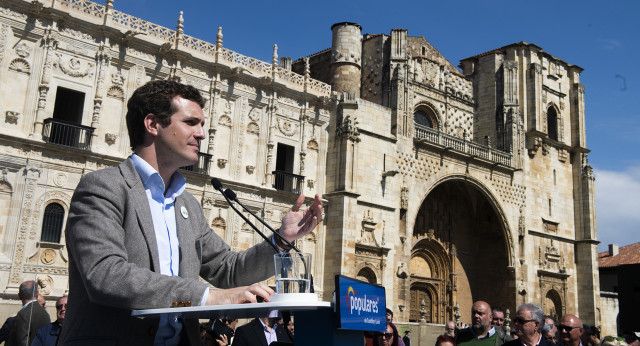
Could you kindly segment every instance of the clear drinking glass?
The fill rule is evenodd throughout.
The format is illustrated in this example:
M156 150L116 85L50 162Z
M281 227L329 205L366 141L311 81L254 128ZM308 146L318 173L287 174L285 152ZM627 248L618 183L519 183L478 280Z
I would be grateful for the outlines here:
M302 253L292 252L290 253L282 253L274 255L275 267L276 294L293 293L310 293L311 261L311 253Z

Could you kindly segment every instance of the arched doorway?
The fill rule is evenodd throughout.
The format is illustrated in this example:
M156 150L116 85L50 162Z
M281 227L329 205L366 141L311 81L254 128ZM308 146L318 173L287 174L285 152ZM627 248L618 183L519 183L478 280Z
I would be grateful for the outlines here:
M562 300L559 293L552 289L547 292L545 298L544 311L545 315L551 316L558 320L562 316L563 312L562 304Z
M497 203L482 185L466 177L451 177L435 186L427 195L417 214L413 231L414 253L418 249L432 258L442 260L438 266L443 271L434 276L434 267L430 265L431 277L440 280L443 289L433 296L432 305L441 307L444 316L439 316L433 323L443 323L453 318L454 306L458 305L462 323L471 323L470 312L473 301L484 300L490 304L515 311L515 293L509 287L515 285L513 274L509 269L511 252L506 239L506 223ZM410 316L414 316L414 306L410 304ZM412 260L411 264L420 266L420 262ZM440 244L440 246L425 246L429 244ZM417 295L419 286L415 286Z
M447 294L447 286L449 281L451 268L448 251L440 241L434 238L434 230L429 230L427 237L416 242L413 248L409 267L410 271L410 283L409 322L419 322L442 323L446 322L446 303L450 302L450 295Z
M377 280L376 275L373 270L367 267L363 267L358 273L356 277L358 279L369 283L376 284L377 284Z

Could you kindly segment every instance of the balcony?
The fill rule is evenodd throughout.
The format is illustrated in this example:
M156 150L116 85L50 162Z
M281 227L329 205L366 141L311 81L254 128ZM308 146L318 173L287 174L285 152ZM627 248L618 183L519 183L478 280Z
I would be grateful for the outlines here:
M211 162L212 155L200 152L198 154L198 162L193 165L182 167L180 168L183 170L192 172L205 175L209 175L210 160Z
M304 176L297 175L290 173L282 171L273 171L274 182L273 187L277 190L289 192L293 193L298 194L302 193L304 180Z
M449 149L470 155L474 157L480 158L509 167L511 167L512 154L495 149L466 140L446 134L437 130L416 124L415 125L415 138L419 139L426 142L439 145Z
M43 126L43 140L48 143L84 150L91 150L91 141L94 128L64 121L52 118L44 119Z

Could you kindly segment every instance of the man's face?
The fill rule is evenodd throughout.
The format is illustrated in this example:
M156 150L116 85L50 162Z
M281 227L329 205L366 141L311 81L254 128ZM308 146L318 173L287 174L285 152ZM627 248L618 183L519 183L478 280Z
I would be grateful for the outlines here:
M475 332L482 331L487 331L491 328L491 324L492 316L490 311L490 307L486 303L482 302L477 302L473 304L471 313L472 317L472 326Z
M492 319L492 324L498 326L502 327L504 323L504 313L501 311L493 311L492 314L493 318Z
M539 328L539 321L535 320L532 320L532 314L530 310L526 309L518 310L516 316L514 320L514 327L516 331L516 335L520 338L530 338L534 336L538 332Z
M200 143L205 137L203 128L204 122L204 113L200 107L196 102L177 96L172 100L172 104L176 112L171 115L171 122L168 126L163 126L155 121L155 116L145 118L145 122L150 122L155 137L154 144L158 159L158 166L180 167L192 165L198 161L198 156Z
M583 333L582 322L574 316L570 315L566 315L561 318L558 328L559 332L559 337L564 345L579 345L581 337Z
M57 320L62 324L64 320L66 313L66 309L68 298L69 297L61 297L56 304L56 312Z
M46 309L46 301L44 296L38 292L36 298L38 302L42 307Z
M388 322L392 322L392 318L393 318L392 314L391 314L387 312L386 315L386 321Z
M393 330L388 324L387 326L386 333L382 333L378 334L377 339L378 337L378 344L385 346L388 346L393 344Z
M455 326L454 322L451 321L447 323L446 328L446 334L450 336L455 337Z

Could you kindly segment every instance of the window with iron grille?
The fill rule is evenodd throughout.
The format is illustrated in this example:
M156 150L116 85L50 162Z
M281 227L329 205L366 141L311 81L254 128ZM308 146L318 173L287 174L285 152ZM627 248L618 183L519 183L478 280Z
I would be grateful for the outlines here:
M41 241L44 242L59 243L60 241L61 235L65 212L64 208L60 204L56 203L51 203L45 207L44 216L41 237Z

